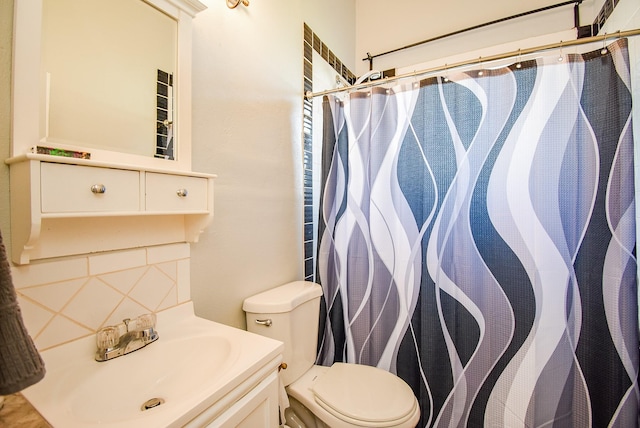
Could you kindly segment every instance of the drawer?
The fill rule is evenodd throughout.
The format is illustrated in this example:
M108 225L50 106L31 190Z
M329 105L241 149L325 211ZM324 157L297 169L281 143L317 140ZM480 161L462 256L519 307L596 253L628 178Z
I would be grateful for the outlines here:
M206 212L208 208L208 179L199 177L186 176L148 172L146 175L146 210L156 212Z
M43 213L139 211L140 207L140 185L139 172L135 171L42 162L41 167L41 209ZM98 186L98 188L92 190L92 186ZM99 189L104 188L104 193Z

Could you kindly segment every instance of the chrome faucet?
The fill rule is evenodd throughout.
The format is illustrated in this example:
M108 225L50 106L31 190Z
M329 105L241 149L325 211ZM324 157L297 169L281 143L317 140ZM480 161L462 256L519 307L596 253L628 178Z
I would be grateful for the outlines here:
M101 362L109 360L135 351L153 342L159 338L158 334L155 330L156 319L155 315L151 313L142 315L133 320L127 318L120 324L112 326L107 326L99 330L96 335L97 350L95 356L95 360Z

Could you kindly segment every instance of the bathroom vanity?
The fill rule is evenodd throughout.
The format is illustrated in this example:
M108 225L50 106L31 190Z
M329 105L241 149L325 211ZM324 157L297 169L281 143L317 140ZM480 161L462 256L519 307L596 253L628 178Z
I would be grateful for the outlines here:
M283 343L277 341L196 317L191 302L157 313L158 340L132 353L104 362L95 361L95 337L88 337L42 352L48 373L42 381L24 390L23 394L54 427L106 427L117 428L140 427L278 427L278 399L279 385L278 370L282 360Z

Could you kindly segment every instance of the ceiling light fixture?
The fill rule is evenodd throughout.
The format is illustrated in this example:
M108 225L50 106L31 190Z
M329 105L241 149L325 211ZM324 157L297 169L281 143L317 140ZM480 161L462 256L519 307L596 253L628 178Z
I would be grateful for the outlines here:
M249 1L247 0L226 0L227 4L227 6L231 9L232 9L236 8L239 4L243 4L246 7L250 6L249 5Z

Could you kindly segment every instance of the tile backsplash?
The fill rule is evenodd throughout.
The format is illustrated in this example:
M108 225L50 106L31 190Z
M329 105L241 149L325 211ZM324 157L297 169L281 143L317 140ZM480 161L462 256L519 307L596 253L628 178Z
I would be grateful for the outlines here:
M37 348L43 350L95 333L100 327L119 323L125 318L134 318L140 314L160 311L190 300L190 248L188 243L182 243L122 251L117 251L35 263L29 265L12 267L12 275L25 325Z

